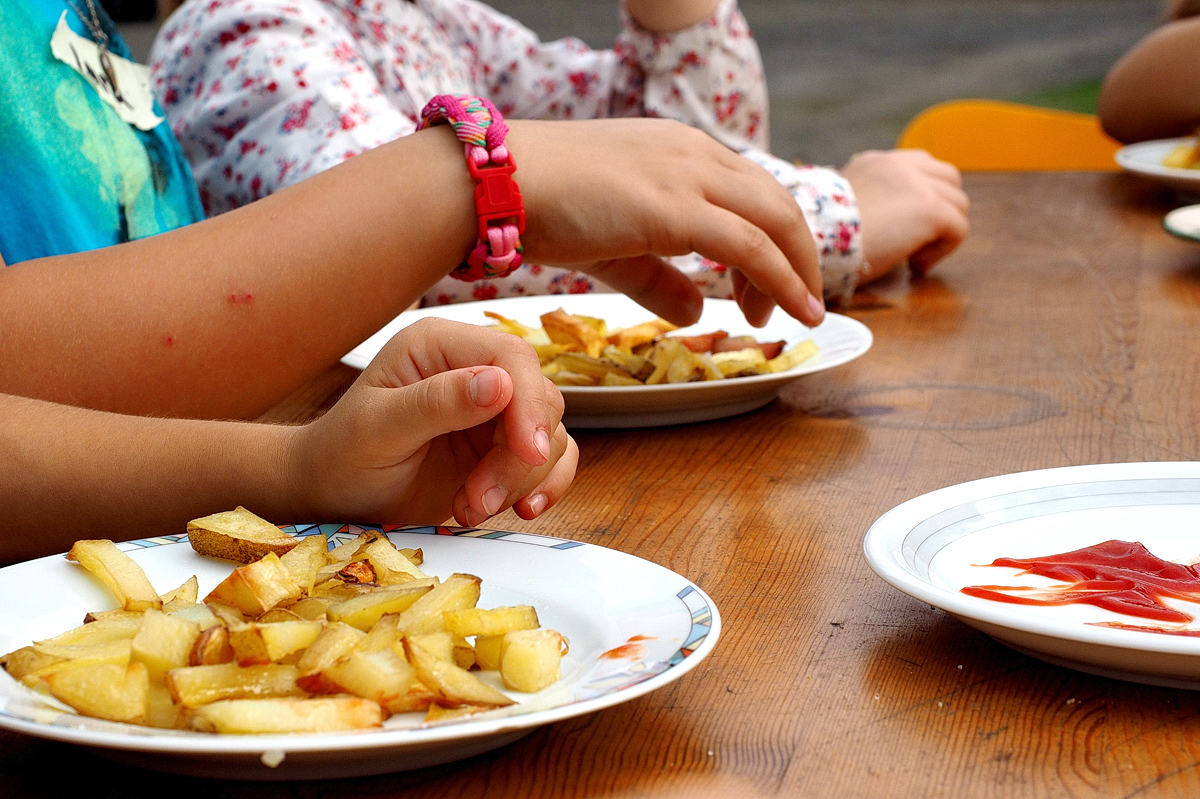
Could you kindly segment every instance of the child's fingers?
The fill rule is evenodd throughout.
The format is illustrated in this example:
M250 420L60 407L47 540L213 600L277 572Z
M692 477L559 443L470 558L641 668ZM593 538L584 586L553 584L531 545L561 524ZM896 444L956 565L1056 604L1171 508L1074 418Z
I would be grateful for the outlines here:
M655 255L644 255L636 257L604 261L587 266L584 271L625 295L655 314L679 326L688 326L698 321L703 309L703 297L692 280L670 264Z
M413 384L439 372L485 365L498 367L507 373L512 389L506 400L505 425L509 430L513 451L529 465L545 463L550 432L557 424L563 410L554 403L562 400L555 387L548 391L536 353L528 343L513 335L482 327L427 317L404 329L386 345L370 366L373 384L385 386Z
M730 174L706 188L706 196L711 202L736 214L765 232L785 256L795 272L815 296L822 296L823 286L818 257L811 233L797 202L766 170L744 157L736 156L729 161Z
M533 467L522 461L507 445L503 438L498 436L496 445L486 454L468 476L464 484L455 497L453 507L455 518L467 526L475 526L512 505L515 501L528 494L532 486L539 484L553 469L568 448L569 437L563 427L557 426L550 442L551 456L544 465Z
M815 326L824 318L824 307L819 294L821 285L819 274L814 285L817 293L812 293L772 238L765 232L731 211L709 205L699 216L692 241L693 249L702 255L732 268L739 269L760 292L774 299L787 313L809 326ZM815 261L815 247L812 256ZM810 237L809 246L813 248Z
M381 401L386 404L385 412L369 417L376 429L373 434L380 443L400 438L410 443L401 454L405 457L423 444L447 433L473 428L493 418L505 410L513 396L513 384L510 375L503 369L491 366L477 366L440 373L406 387L386 389ZM372 431L365 429L364 434L372 435Z
M543 481L511 506L520 518L528 520L535 518L551 507L563 496L573 480L578 462L578 448L575 441L569 437L566 451Z

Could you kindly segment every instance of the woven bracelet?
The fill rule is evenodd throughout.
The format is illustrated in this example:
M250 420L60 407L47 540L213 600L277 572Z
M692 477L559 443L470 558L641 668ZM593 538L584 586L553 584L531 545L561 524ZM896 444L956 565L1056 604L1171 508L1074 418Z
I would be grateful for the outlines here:
M422 110L418 131L445 122L450 124L459 140L464 144L467 163L471 176L476 181L475 204L478 221L478 240L464 262L449 274L456 279L472 282L484 279L506 277L523 264L521 236L525 228L525 213L518 185L512 178L517 166L504 144L508 129L501 115L489 100L469 95L440 95L430 100Z

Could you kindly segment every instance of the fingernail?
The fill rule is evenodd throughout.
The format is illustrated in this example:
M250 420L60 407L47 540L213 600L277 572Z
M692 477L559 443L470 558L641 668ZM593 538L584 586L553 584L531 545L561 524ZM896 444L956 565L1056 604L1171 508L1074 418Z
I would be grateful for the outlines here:
M540 515L545 509L548 503L548 498L543 494L537 494L529 499L527 503L533 515Z
M495 369L485 369L474 375L470 384L470 392L472 400L477 406L486 407L496 402L500 393L500 379Z
M535 434L534 442L536 447L539 452L545 459L549 459L551 453L549 437L545 430L538 429Z
M489 517L497 513L507 498L507 491L497 485L486 491L483 495L482 500L484 510Z
M823 300L814 294L810 294L808 300L808 306L813 316L818 318L822 317L825 311L825 308Z

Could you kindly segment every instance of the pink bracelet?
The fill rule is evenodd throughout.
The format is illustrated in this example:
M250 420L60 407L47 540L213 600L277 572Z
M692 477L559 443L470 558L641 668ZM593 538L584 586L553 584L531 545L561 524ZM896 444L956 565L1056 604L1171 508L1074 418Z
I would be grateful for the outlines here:
M464 262L449 274L456 279L472 282L484 279L505 277L521 266L523 248L519 237L525 230L525 213L518 184L511 178L517 167L504 142L508 129L501 115L489 100L469 95L440 95L430 100L422 110L418 131L445 122L451 125L457 138L464 144L468 168L476 184L475 203L478 220L478 241Z

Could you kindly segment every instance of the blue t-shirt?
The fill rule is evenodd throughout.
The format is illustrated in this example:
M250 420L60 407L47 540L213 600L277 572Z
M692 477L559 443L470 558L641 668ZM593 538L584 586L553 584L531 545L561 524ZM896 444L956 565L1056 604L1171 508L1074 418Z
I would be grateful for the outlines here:
M0 5L0 156L0 254L7 265L33 258L84 251L144 237L195 222L204 217L195 184L183 154L166 121L145 132L122 120L81 75L51 54L51 38L63 12L75 33L92 38L67 0L1 0ZM131 59L130 53L98 0L92 0L115 54ZM77 0L78 7L87 13L86 0Z

